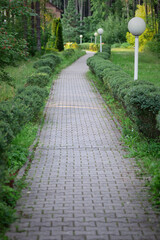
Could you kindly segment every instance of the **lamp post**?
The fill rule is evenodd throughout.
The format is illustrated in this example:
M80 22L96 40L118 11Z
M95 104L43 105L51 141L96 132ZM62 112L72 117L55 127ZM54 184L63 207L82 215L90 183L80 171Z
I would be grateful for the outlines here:
M146 28L146 24L144 20L142 18L138 17L135 17L131 19L128 24L128 29L130 32L131 33L135 36L135 47L134 64L134 80L137 80L138 78L138 56L139 40L139 36L144 32Z
M82 44L82 41L83 35L80 35L80 44Z
M93 37L91 35L90 39L91 37L91 42L92 44L92 39Z
M100 52L102 52L102 39L103 29L101 28L98 29L98 33L100 36Z
M94 33L95 39L95 43L96 45L96 41L98 34L97 32Z

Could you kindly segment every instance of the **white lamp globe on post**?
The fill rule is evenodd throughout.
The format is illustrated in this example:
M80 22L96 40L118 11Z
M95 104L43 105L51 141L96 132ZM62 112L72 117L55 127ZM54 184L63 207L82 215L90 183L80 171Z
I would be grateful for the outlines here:
M101 28L98 29L98 33L100 36L100 52L102 52L102 39L103 29Z
M98 34L97 32L94 33L95 39L95 43L96 45L96 41Z
M134 80L137 80L138 78L138 56L139 40L139 36L144 32L146 28L146 24L144 20L142 18L138 17L135 17L131 19L128 23L128 29L132 35L133 34L135 37L135 49L134 66Z
M80 35L80 44L82 44L82 41L83 35Z

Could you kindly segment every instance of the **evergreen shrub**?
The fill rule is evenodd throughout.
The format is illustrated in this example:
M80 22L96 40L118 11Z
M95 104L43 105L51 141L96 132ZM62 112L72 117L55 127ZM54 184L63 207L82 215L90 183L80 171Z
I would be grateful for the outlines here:
M160 89L156 87L152 83L145 81L133 81L133 79L118 66L114 65L111 61L104 59L101 54L97 53L92 57L87 60L87 63L91 71L102 80L106 89L111 92L115 99L119 100L125 108L128 115L136 125L140 132L142 132L146 136L150 138L159 138L160 134Z
M26 84L32 86L38 86L42 88L46 86L48 84L49 80L49 75L46 73L36 73L34 74L33 74L29 77L28 78Z
M50 58L45 58L47 59L41 59L35 62L33 65L34 68L38 68L44 66L49 66L52 70L53 72L56 65L56 61Z
M67 58L71 56L75 53L74 49L65 49L67 50L63 51L63 55L66 59Z
M58 55L51 53L50 54L46 54L41 57L41 59L46 59L50 58L54 60L56 63L57 64L59 64L61 61L60 57Z
M34 119L38 114L40 110L43 105L44 101L48 94L47 90L43 88L41 88L37 86L27 86L29 87L19 89L16 95L13 100L5 102L1 102L0 105L0 156L5 151L7 147L11 142L13 138L21 129L26 123Z
M49 75L51 75L52 70L51 69L49 66L45 66L43 67L44 66L40 67L37 69L37 73L45 73Z

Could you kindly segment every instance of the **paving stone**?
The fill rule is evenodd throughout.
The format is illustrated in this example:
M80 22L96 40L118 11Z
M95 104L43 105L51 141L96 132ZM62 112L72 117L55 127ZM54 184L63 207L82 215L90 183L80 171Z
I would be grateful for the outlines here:
M45 121L39 137L39 143L26 180L29 184L29 188L22 191L22 197L18 202L16 208L21 217L16 223L12 224L10 229L7 234L11 240L125 240L156 240L160 239L160 216L152 210L144 180L137 177L135 171L138 169L133 159L124 158L125 152L122 147L121 140L121 133L113 116L108 107L104 107L104 103L102 99L88 80L86 80L85 74L88 70L86 63L87 58L93 55L93 53L88 53L70 66L62 71L55 83L52 89L47 103L45 109Z

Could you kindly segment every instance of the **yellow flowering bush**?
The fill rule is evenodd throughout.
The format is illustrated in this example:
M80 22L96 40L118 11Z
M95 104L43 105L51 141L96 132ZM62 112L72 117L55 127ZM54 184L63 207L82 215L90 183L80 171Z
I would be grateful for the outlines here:
M67 42L69 43L66 43L64 47L66 48L64 49L78 49L79 47L77 43L75 42L76 43L71 42Z
M98 44L90 43L89 46L89 50L92 51L98 51L99 49L99 48Z

